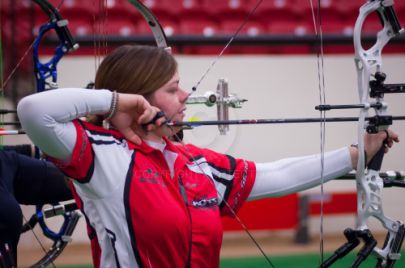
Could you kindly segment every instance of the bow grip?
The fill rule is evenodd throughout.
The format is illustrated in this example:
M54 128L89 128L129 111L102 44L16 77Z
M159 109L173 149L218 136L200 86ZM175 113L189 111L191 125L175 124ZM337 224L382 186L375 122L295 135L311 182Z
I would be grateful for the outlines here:
M373 157L368 164L368 169L378 171L381 169L382 164L384 156L385 150L385 144L383 144L378 151Z

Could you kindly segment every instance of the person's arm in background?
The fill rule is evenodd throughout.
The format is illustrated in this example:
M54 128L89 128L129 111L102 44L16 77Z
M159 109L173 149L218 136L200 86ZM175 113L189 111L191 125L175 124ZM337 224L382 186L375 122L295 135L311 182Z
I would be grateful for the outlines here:
M1 147L3 150L10 151L14 151L20 154L22 154L30 157L39 158L39 150L34 146L30 144L19 144L17 145L4 145Z
M9 161L15 165L17 172L13 182L14 188L14 194L18 202L25 205L31 205L55 203L68 200L73 199L72 194L67 184L68 178L53 164L47 161L32 158L36 156L34 146L27 144L22 145L3 146L3 150L7 151Z

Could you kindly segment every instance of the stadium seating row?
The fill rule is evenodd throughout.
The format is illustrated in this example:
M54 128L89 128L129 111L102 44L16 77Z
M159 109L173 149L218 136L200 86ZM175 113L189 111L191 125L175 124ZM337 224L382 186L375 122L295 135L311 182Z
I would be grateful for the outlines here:
M238 28L244 18L248 15L259 0L143 0L143 3L155 13L164 28L167 35L182 34L195 34L208 36L232 33ZM63 0L60 10L63 16L69 20L73 35L83 36L91 34L101 28L104 34L127 36L134 34L150 33L148 27L134 7L130 6L129 0ZM280 33L302 35L314 32L312 9L316 12L318 1L302 0L263 0L246 26L242 29L242 33L252 36L269 33ZM351 35L359 7L364 4L366 0L320 0L322 19L322 28L324 32ZM30 11L35 13L34 20L36 25L41 25L48 19L31 0L16 1L12 0L2 0L2 12L7 15L15 11L19 16ZM374 18L367 21L363 30L375 32L381 27L378 19ZM405 1L396 1L395 6L399 17L405 21ZM48 0L58 7L62 0ZM314 4L314 9L310 6Z
M243 0L143 0L142 2L155 13L163 27L167 36L180 35L189 35L216 36L233 34L240 26L242 22L260 1L260 4L246 24L240 31L240 35L254 36L266 34L300 36L316 33L320 29L315 29L313 19L318 15L311 12L318 12L318 0ZM107 35L126 37L131 36L150 35L149 26L133 6L126 0L47 0L59 8L62 15L69 20L69 28L75 37L84 37L96 35ZM2 26L5 31L11 31L11 28L20 29L18 39L30 40L40 26L48 20L46 16L32 0L1 0ZM320 0L322 27L323 34L333 34L351 36L360 5L365 4L365 0ZM283 48L273 46L269 49L259 45L253 49L252 45L248 50L257 53L311 53L311 47L307 46ZM367 20L363 28L363 32L376 33L381 27L381 23L376 15ZM401 22L405 26L405 1L395 1L395 9ZM208 50L193 46L184 50L185 53L209 53L217 50L215 46L211 46ZM34 25L34 33L22 34L29 25L27 21L15 19L25 15ZM247 48L239 47L231 48L231 53L242 53ZM13 21L22 25L15 27L11 27ZM348 49L341 46L345 53ZM314 9L310 6L314 4Z
M158 15L163 14L178 17L198 14L202 14L206 16L218 16L225 17L229 15L233 16L244 15L250 13L254 6L260 2L260 4L255 12L256 16L271 15L278 15L287 16L291 15L306 16L310 13L313 5L315 10L318 8L318 0L218 0L142 0L143 3ZM68 15L77 14L85 14L90 15L107 10L108 13L122 15L127 13L132 14L137 12L133 8L129 8L130 4L127 0L47 0L59 8ZM319 0L320 7L324 13L336 16L348 16L357 15L359 7L365 3L365 0ZM7 11L14 9L20 11L30 8L34 3L30 0L22 0L18 1L12 0L2 0L2 10ZM395 1L396 8L401 9L405 8L405 1Z

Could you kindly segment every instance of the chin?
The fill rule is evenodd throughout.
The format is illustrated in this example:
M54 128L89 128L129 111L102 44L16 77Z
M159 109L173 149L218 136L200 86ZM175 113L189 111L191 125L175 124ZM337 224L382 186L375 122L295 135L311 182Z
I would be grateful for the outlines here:
M161 131L159 131L161 135L161 136L170 137L174 135L175 133L179 131L178 128L179 127L169 127L165 126L159 129Z
M171 119L171 121L176 122L180 122L184 120L185 116L183 115L178 115L180 116L175 116L175 117Z

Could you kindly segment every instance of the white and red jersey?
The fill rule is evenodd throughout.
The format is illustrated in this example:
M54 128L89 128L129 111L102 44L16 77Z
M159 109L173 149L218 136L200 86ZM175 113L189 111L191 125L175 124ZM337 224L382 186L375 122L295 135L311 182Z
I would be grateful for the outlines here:
M189 145L177 146L166 140L163 144L145 143L139 146L127 142L121 134L76 120L88 114L106 114L111 110L112 94L109 90L90 90L70 88L44 92L26 97L18 104L18 114L21 124L31 139L42 151L62 160L71 159L69 163L59 165L67 175L75 178L74 189L77 202L85 214L89 229L95 267L189 267L218 267L222 233L220 215L232 215L231 211L238 211L248 196L252 199L280 196L310 188L345 174L353 168L351 153L348 147L326 153L283 159L273 162L255 163L234 158ZM230 209L225 205L224 199L229 203ZM260 144L264 149L267 144Z
M92 244L95 267L218 267L222 235L221 215L232 215L240 208L247 198L253 186L256 170L253 162L237 159L205 149L201 149L191 145L176 145L167 140L164 152L150 146L144 142L139 146L129 142L118 132L109 130L76 120L77 139L71 162L66 164L57 163L67 175L75 179L74 186L79 204L86 217L92 237L97 238ZM171 155L172 163L168 163L167 154Z

